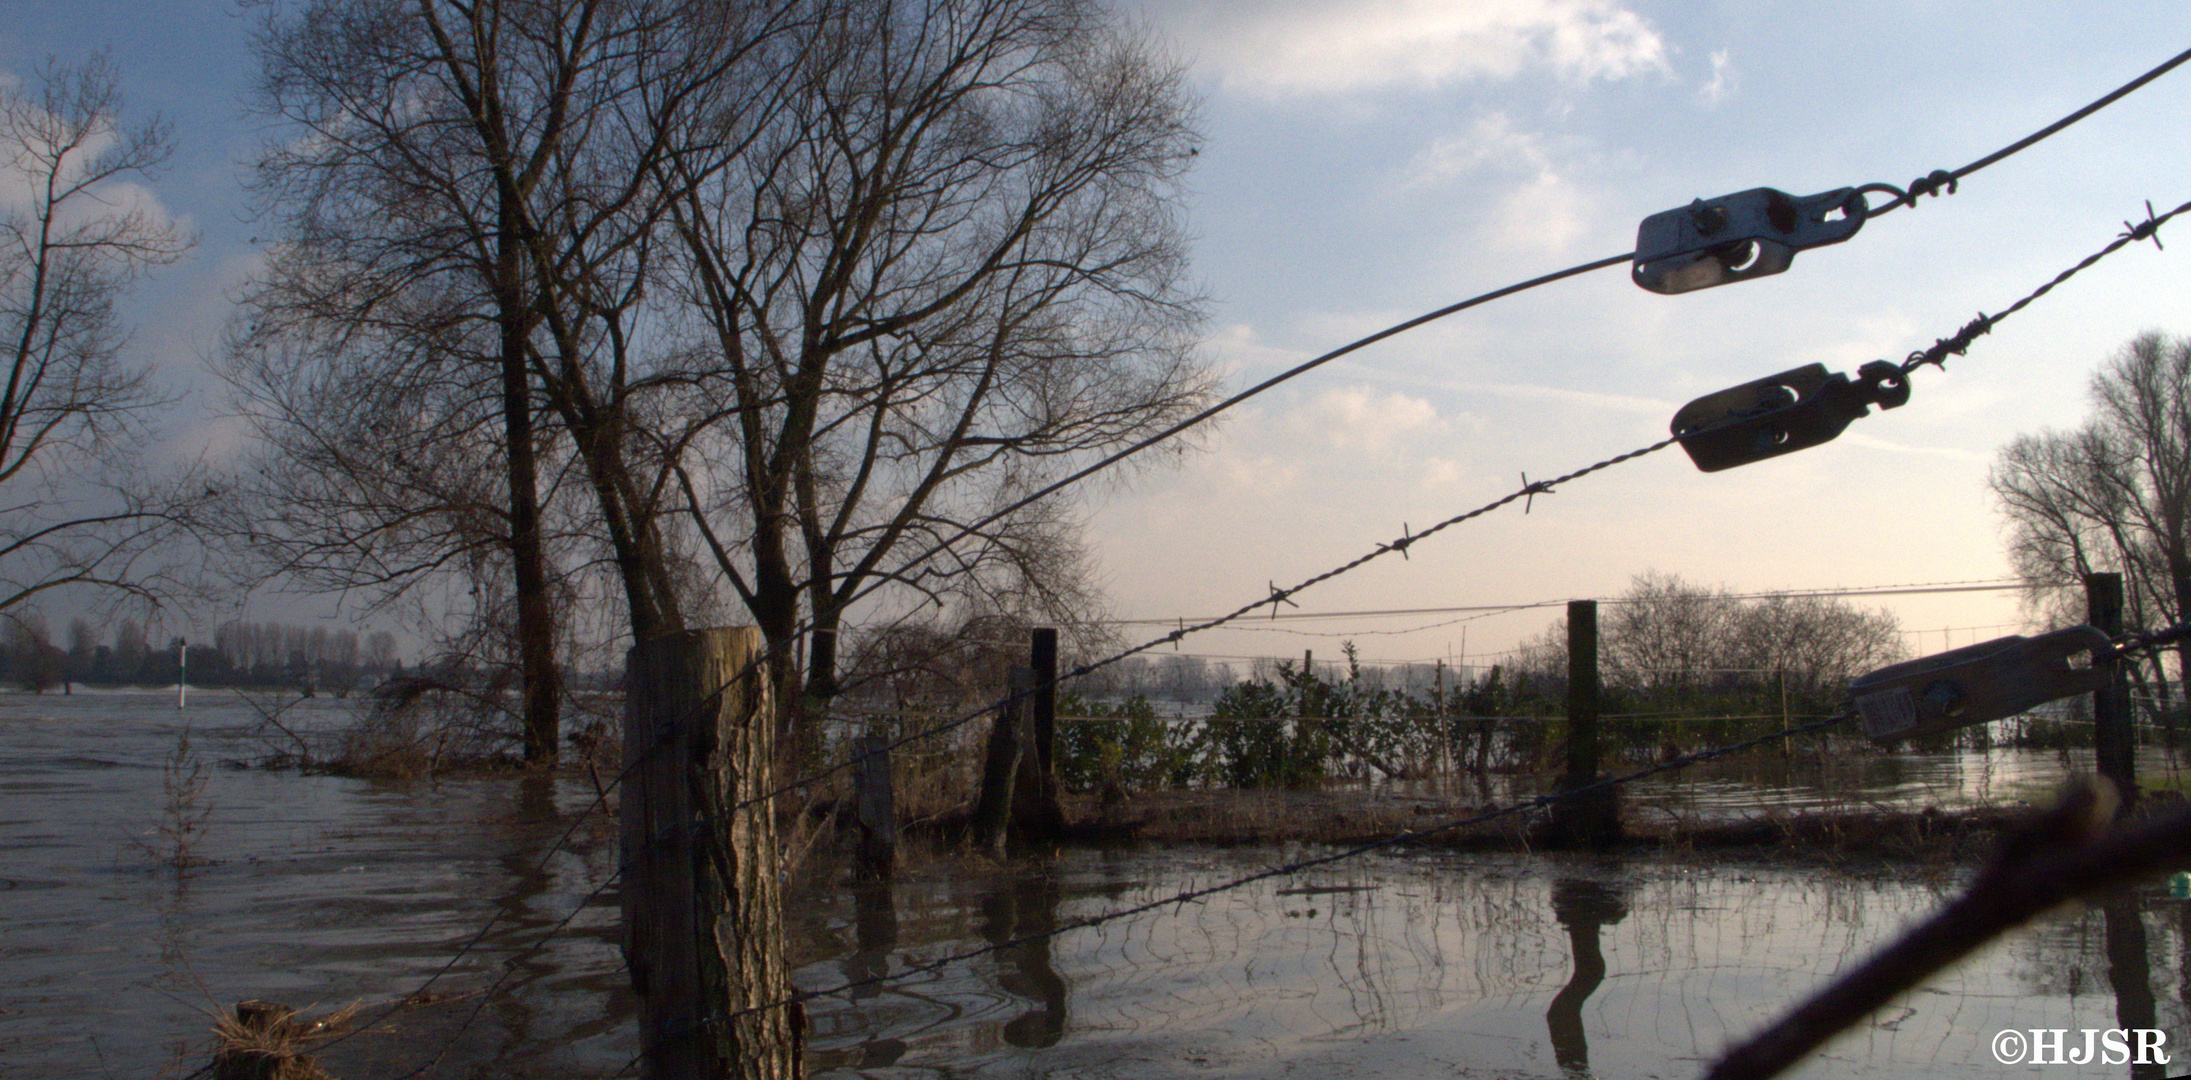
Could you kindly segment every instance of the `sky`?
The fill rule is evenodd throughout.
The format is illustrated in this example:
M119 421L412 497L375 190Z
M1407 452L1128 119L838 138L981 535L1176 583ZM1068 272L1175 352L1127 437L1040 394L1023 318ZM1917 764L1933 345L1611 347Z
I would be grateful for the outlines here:
M1206 139L1187 197L1196 275L1211 299L1206 354L1236 389L1385 326L1500 286L1633 249L1640 220L1695 200L1766 186L1799 196L1962 166L2031 133L2191 45L2191 13L2172 3L1997 2L1854 4L1584 0L1126 0L1123 10L1186 66ZM1814 362L1839 372L1904 355L2014 301L2111 240L2129 219L2191 199L2190 66L1965 181L1959 192L1873 220L1845 244L1801 252L1786 274L1670 297L1643 291L1617 266L1464 312L1328 364L1228 412L1177 465L1138 470L1092 495L1086 537L1114 615L1130 642L1236 608L1514 490L1663 439L1673 412L1693 397ZM1984 483L1996 450L2017 435L2078 425L2091 371L2140 331L2191 334L2191 231L2180 248L2129 247L2018 314L1941 370L1918 371L1910 404L1857 421L1834 443L1710 475L1672 448L1466 523L1296 595L1286 614L1539 605L1519 611L1245 621L1161 649L1205 656L1337 655L1350 639L1365 660L1489 662L1545 629L1567 598L1614 598L1646 570L1743 593L2004 580L2003 521ZM134 113L158 110L174 122L179 152L152 195L202 242L138 291L132 349L188 400L166 452L188 457L234 440L204 369L259 231L240 181L262 134L245 111L247 19L223 0L0 0L0 78L111 47ZM1899 616L1918 655L2028 629L2012 590L1860 598ZM247 618L294 610L295 601L260 596L236 611Z

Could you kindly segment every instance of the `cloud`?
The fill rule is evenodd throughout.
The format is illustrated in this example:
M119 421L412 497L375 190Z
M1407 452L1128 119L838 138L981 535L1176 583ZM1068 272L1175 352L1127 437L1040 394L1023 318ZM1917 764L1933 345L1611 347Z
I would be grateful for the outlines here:
M1342 92L1396 86L1428 87L1473 80L1509 80L1529 73L1546 72L1569 81L1615 80L1668 69L1666 42L1648 20L1614 0L1292 0L1253 5L1253 16L1243 16L1243 7L1214 0L1199 0L1172 23L1203 67L1228 87L1276 95Z
M1465 135L1438 139L1417 154L1408 167L1406 184L1412 187L1433 186L1486 171L1547 174L1553 172L1553 157L1542 134L1516 130L1508 114L1494 111L1476 117Z
M1294 424L1311 437L1335 449L1359 449L1376 455L1391 452L1404 437L1417 432L1434 432L1444 427L1435 408L1425 399L1396 392L1380 393L1362 385L1325 390L1294 416Z
M1739 73L1734 69L1729 52L1725 50L1716 50L1710 54L1711 72L1710 79L1699 89L1699 99L1708 107L1715 107L1734 94L1740 87Z
M1544 134L1517 129L1507 113L1490 112L1475 118L1466 134L1439 139L1417 154L1406 169L1402 185L1412 189L1449 187L1486 172L1520 178L1520 183L1502 182L1497 187L1503 192L1490 218L1485 241L1501 252L1563 253L1590 229L1592 201L1588 193L1557 166L1558 151Z

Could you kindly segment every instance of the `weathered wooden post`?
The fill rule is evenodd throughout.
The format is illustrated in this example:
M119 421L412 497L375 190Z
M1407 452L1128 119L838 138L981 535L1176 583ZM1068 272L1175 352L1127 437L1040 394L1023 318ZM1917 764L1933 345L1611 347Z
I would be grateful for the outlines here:
M2107 686L2093 693L2097 772L2112 783L2119 797L2118 816L2129 813L2138 797L2135 779L2135 746L2126 672L2121 661L2116 661ZM2124 592L2120 573L2093 573L2085 576L2089 623L2113 639L2123 632Z
M1601 687L1598 663L1597 603L1593 600L1568 602L1569 677L1567 695L1567 738L1566 771L1559 784L1560 790L1570 792L1593 785L1598 779L1600 752L1599 716ZM1562 843L1597 847L1620 839L1617 789L1609 788L1565 799L1555 805L1551 820L1555 837Z
M1022 764L1032 749L1031 707L1036 677L1031 669L1015 668L1011 671L1009 695L999 708L987 747L983 780L973 820L975 843L999 857L1005 854L1007 836L1013 817Z
M1015 802L1014 821L1026 837L1052 842L1063 836L1065 826L1056 767L1056 714L1058 658L1058 636L1055 628L1037 628L1032 631L1030 654L1033 696L1028 700L1030 750L1022 762L1023 781Z
M888 750L892 740L882 735L861 736L855 744L857 767L854 771L856 819L860 833L855 859L855 881L888 881L893 877L897 827L891 764Z
M767 804L736 809L772 787L775 721L768 679L758 663L766 650L758 628L740 627L678 632L639 643L628 654L625 747L626 786L622 805L624 950L640 1006L641 1037L647 1076L661 1080L788 1080L801 1074L798 1026L792 1009L778 1008L723 1021L730 1012L787 999L792 991L784 951L775 818Z

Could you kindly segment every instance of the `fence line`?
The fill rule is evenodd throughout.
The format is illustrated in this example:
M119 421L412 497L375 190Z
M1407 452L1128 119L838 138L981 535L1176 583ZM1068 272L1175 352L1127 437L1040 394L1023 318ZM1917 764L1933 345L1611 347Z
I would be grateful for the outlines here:
M1054 483L914 559L914 563L931 556L976 529L1092 475L1126 457L1186 429L1251 396L1328 361L1446 315L1537 286L1626 261L1632 253L1574 267L1476 297L1384 330L1321 356L1231 398L1177 426ZM1260 608L1291 602L1290 596L1313 585L1345 573L1380 556L1394 552L1405 553L1409 545L1429 535L1536 494L1551 492L1555 486L1672 445L1677 439L1670 438L1581 469L1551 481L1527 482L1516 493L1448 520L1420 534L1408 533L1357 559L1284 591L1273 587L1269 596L1222 617L1198 624L1190 630L1186 627L1093 665L1083 665L1063 677L1077 677L1164 643L1175 643L1187 633L1222 626ZM1196 894L1202 895L1362 853L1526 809L1541 809L1559 800L1578 797L1673 768L1682 767L1775 740L1819 730L1846 719L1847 713L1830 720L1778 732L1715 750L1688 755L1645 769L1477 818L1451 822L1432 830L1407 834L1376 845L1269 871L1250 879ZM1939 195L1943 186L1952 193L1960 179L2043 140L2145 84L2191 58L2189 49L2131 82L2032 135L1954 171L1936 171L1912 184L1906 192L1884 184L1866 185L1863 190L1884 190L1898 195L1896 200L1867 213L1878 216L1905 204L1914 208L1920 195ZM2158 228L2172 218L2191 209L2191 201L2161 215L2148 214L2146 222L2129 227L2117 240L1993 316L1981 316L1952 337L1938 340L1932 348L1912 353L1904 365L1905 373L1922 364L1944 365L1945 355L1962 355L1975 337L1989 332L2000 320L2016 313L2077 273L2132 242L2155 238ZM470 951L503 916L499 912L407 1000L433 985ZM544 935L534 949L556 936L621 873L621 868ZM977 711L949 724L913 735L892 744L893 748L940 734L969 722L984 713ZM731 812L741 812L821 777L808 777L734 806ZM969 953L972 957L1096 923L1084 921L1073 926ZM589 807L543 857L543 863L558 854L593 807ZM629 763L597 796L594 807L605 801L608 791L616 789L639 763ZM1186 895L1107 916L1105 920L1175 902L1184 903L1195 896ZM477 1008L450 1041L449 1046L480 1015ZM854 597L865 596L883 583L879 581ZM776 650L772 646L756 664L764 662ZM818 992L790 999L795 1002L824 992ZM372 1022L376 1026L388 1018L386 1014ZM732 1019L729 1015L711 1019Z

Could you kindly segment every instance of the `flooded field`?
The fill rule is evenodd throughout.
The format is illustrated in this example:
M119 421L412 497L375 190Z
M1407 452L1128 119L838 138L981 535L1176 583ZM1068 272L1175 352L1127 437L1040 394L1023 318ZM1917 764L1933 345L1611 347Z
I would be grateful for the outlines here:
M360 1035L322 1058L344 1080L393 1077L433 1062L427 1076L602 1076L617 1073L637 1049L616 939L614 828L585 779L500 776L392 783L225 766L280 750L250 707L203 695L180 715L168 696L0 697L0 1076L178 1077L204 1063L209 1009L254 996L320 1009L400 999L443 970L435 989L460 995L428 1016L403 1015L399 1035ZM1965 869L1419 853L1368 856L1119 920L811 1001L813 1075L833 1077L1695 1076L1723 1044L1773 1017L1954 892ZM1988 1042L2002 1028L2157 1027L2191 1056L2191 904L2155 887L2123 902L2059 916L2004 941L1841 1038L1798 1076L2034 1075L1994 1061ZM1250 873L1313 848L1072 851L1010 865L914 858L895 886L852 890L828 866L789 904L799 987L823 991ZM1998 753L1871 760L1888 774L1863 784L1762 776L1727 763L1636 797L1700 815L1824 798L1949 807L2038 796L2063 775L2058 755ZM202 831L188 875L162 866L174 754L185 719L202 772ZM313 700L283 716L308 732L345 721L341 703ZM2162 1071L2061 1066L2054 1074L2162 1076Z

